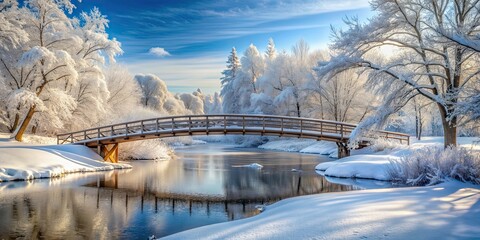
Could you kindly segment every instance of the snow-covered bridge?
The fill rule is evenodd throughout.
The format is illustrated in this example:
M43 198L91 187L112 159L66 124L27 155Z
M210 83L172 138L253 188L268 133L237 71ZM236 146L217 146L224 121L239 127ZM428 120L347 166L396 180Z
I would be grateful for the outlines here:
M118 162L118 143L150 139L172 137L202 135L224 135L228 134L290 137L312 139L336 142L339 148L339 157L349 156L349 151L346 146L351 133L356 125L347 123L315 119L282 116L260 115L244 115L224 114L220 115L195 115L162 117L121 123L57 135L57 144L71 143L76 144L82 144L92 148L97 148L98 153L107 161ZM409 135L395 132L383 131L377 131L375 136L399 141L401 143L409 144ZM362 144L367 145L373 138L366 137Z

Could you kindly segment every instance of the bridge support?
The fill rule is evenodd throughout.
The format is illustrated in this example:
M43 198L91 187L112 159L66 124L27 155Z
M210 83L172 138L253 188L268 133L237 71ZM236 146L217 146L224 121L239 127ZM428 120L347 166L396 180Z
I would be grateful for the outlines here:
M347 145L347 143L337 142L336 145L337 143L338 151L338 157L339 159L342 158L350 156L350 150Z
M114 143L116 144L111 144L112 147L110 149L107 147L111 145L104 145L102 144L97 146L97 153L105 160L103 161L108 161L114 163L118 163L118 143Z

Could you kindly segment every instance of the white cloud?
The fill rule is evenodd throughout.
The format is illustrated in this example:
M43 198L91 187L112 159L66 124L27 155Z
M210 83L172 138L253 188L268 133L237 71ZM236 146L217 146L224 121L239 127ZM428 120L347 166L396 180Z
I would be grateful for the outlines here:
M152 47L154 48L150 48L149 53L156 56L161 57L170 56L171 54L163 48L159 47Z

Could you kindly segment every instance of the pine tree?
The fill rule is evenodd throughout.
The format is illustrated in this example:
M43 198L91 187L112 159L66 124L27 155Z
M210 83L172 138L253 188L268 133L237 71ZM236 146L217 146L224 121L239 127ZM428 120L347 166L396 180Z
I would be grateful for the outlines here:
M230 55L227 61L226 69L222 72L223 76L221 80L222 87L220 95L222 96L223 100L223 111L226 113L238 113L239 108L238 107L238 96L234 88L233 83L241 67L240 63L235 47L233 47Z

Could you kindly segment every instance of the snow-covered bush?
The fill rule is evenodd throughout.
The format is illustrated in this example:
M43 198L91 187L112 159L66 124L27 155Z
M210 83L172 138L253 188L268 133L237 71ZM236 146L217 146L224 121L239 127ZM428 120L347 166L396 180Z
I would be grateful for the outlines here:
M128 143L124 143L119 146L120 151L119 152L119 158L123 160L148 160L159 159L166 160L170 159L173 154L173 149L169 146L159 139L154 139L152 140L137 141Z
M463 182L471 182L476 184L480 184L480 154L470 151L464 148L458 148L450 147L445 149L437 147L429 147L414 151L411 155L406 156L398 160L391 160L392 167L387 172L393 180L402 183L413 186L432 185L440 183L449 178L457 179Z
M374 140L373 139L373 143L370 147L371 150L375 152L381 152L379 151L389 150L397 148L402 147L402 145L399 145L399 142L394 140L391 140L383 138L378 138Z

